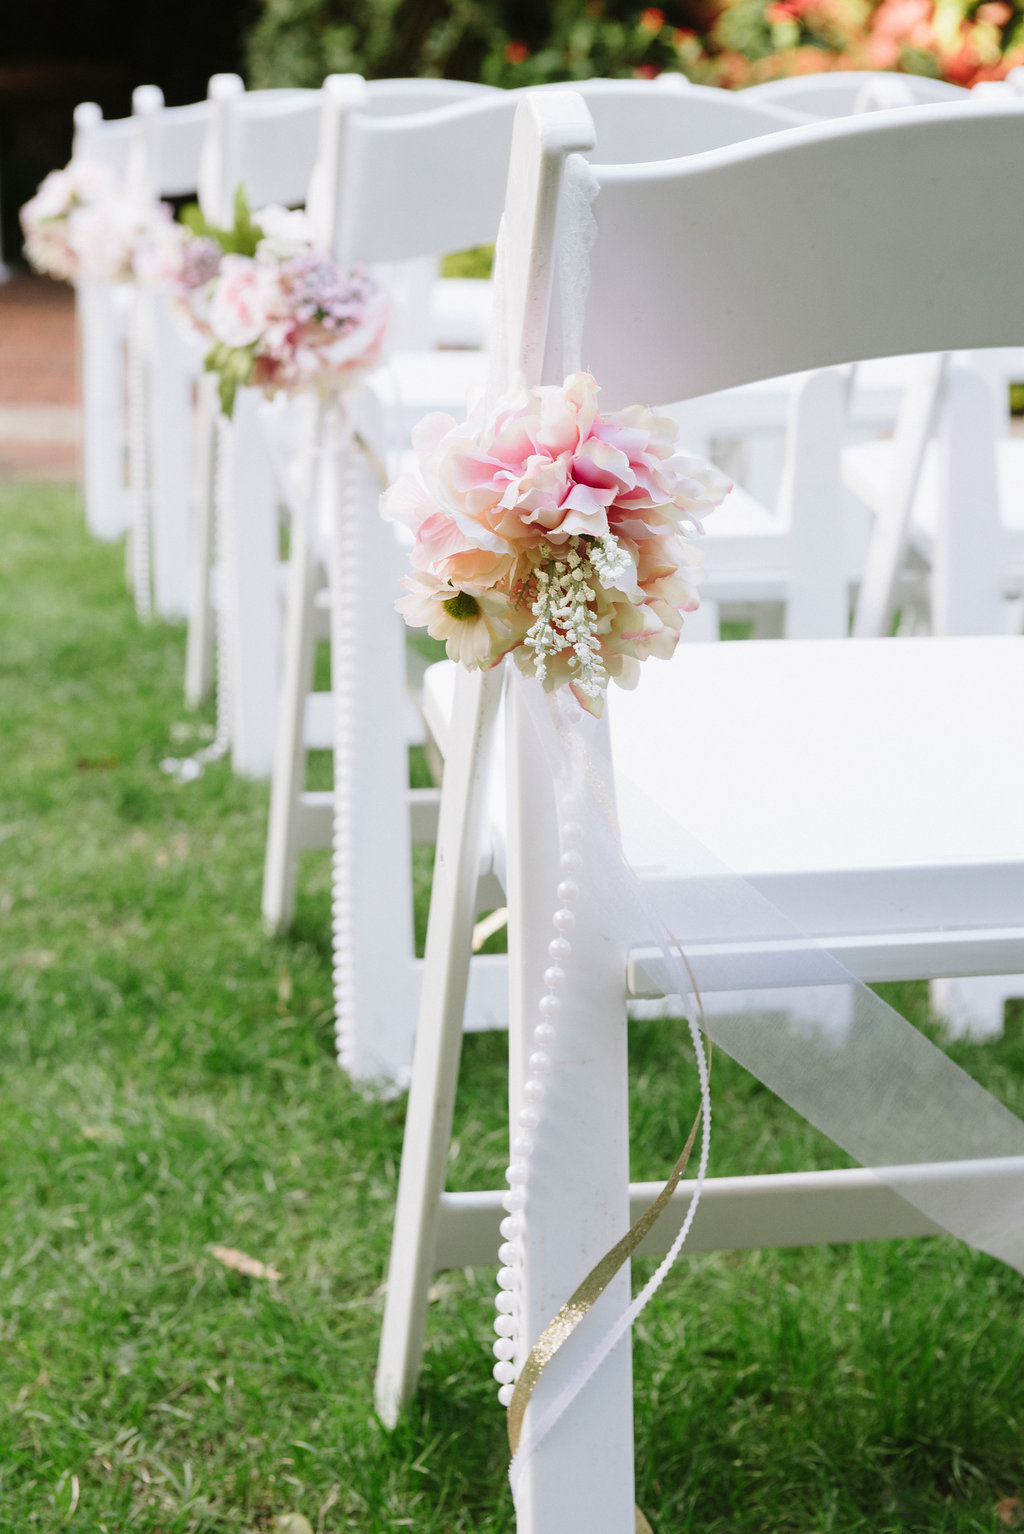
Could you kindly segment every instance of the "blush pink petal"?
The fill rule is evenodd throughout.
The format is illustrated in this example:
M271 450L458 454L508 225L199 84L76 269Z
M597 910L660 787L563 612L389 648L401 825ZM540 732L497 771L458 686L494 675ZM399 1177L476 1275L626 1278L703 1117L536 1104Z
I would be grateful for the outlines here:
M383 520L398 522L414 531L437 509L426 488L416 476L410 473L402 476L384 492L379 506Z
M432 412L422 418L413 429L411 436L412 446L421 460L427 457L437 450L446 435L458 425L451 416L440 412Z

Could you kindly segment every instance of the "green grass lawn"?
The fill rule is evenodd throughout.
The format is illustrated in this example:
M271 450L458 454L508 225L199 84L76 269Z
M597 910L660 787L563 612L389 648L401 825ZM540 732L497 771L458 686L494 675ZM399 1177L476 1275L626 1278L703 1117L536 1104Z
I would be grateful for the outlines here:
M443 1275L435 1287L422 1389L404 1424L389 1436L373 1416L372 1381L402 1126L402 1103L370 1104L348 1087L332 1058L327 857L304 863L296 930L286 941L263 938L258 915L267 789L233 779L223 762L184 787L159 772L160 758L190 748L182 705L183 633L137 625L124 585L122 550L92 543L66 488L0 486L0 1528L5 1531L278 1531L297 1513L316 1531L511 1531L503 1418L490 1376L493 1271ZM638 1498L657 1534L745 1530L818 1534L1001 1530L997 1505L1024 1494L1024 1288L1016 1274L947 1240L681 1260L636 1330ZM716 1057L714 1170L723 1173L842 1163L836 1153L721 1056ZM635 1175L656 1178L675 1158L693 1107L692 1071L679 1029L661 1022L634 1028ZM498 1186L505 1161L503 1038L468 1039L450 1175L453 1186ZM1024 1029L1018 1012L1001 1043L957 1049L963 1064L1018 1110L1024 1109ZM216 1242L243 1250L280 1270L280 1281L253 1280L225 1268L210 1252ZM907 987L899 999L922 1022L922 989Z

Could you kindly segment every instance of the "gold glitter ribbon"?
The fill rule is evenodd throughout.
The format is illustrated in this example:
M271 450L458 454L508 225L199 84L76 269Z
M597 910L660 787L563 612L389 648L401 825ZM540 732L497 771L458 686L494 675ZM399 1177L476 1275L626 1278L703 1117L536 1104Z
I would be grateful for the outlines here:
M689 1162L703 1112L703 1102L698 1109L684 1147L663 1188L622 1239L597 1262L545 1329L531 1351L516 1383L508 1409L508 1435L512 1456L516 1454L520 1443L525 1412L542 1375L567 1340L575 1331L617 1273L653 1227L667 1206ZM635 1534L653 1534L652 1528L638 1506L635 1510ZM703 1010L694 981L694 991L703 1025ZM709 1078L711 1063L711 1046L708 1040L707 1053Z

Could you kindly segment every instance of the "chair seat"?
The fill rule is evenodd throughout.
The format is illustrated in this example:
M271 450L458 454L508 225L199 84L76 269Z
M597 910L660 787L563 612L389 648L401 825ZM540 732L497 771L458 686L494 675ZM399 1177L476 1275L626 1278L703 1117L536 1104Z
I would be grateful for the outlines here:
M934 639L923 640L746 642L682 647L670 663L650 662L635 693L611 688L608 707L625 851L681 940L715 940L712 901L703 931L694 930L693 873L671 859L666 822L696 837L718 863L746 877L800 929L811 936L1024 928L1024 709L1024 642L1010 638ZM443 750L455 669L446 663L427 672L424 711ZM496 867L503 865L502 786L493 796ZM623 784L634 784L648 803L644 808ZM706 865L696 877L705 881L714 874Z

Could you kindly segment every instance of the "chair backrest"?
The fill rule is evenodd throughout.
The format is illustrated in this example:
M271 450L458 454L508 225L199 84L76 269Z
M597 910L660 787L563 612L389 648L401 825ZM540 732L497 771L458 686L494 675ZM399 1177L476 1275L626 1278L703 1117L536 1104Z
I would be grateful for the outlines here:
M139 138L140 124L136 118L104 119L101 108L96 103L84 102L75 107L73 118L74 129L72 154L74 158L102 164L115 175L119 182L123 182L127 176L129 160L133 146Z
M276 203L292 206L306 201L322 137L321 118L323 99L321 90L295 88L246 91L240 76L224 74L211 77L207 103L200 104L208 127L202 149L199 188L201 207L212 223L230 224L236 190L243 185L251 208ZM499 93L492 88L461 81L401 79L365 82L358 76L345 76L345 101L371 114L403 115Z
M166 108L162 91L155 85L137 87L132 96L133 116L139 120L140 132L128 168L128 185L146 199L183 196L195 192L198 184L200 159L212 112L210 100Z
M412 77L367 81L367 110L374 114L397 115L426 111L485 96L499 94L499 88L468 81Z
M865 93L874 89L889 90L896 81L914 105L966 99L971 95L965 88L924 76L898 74L887 71L837 71L829 73L788 77L748 87L740 93L742 97L756 100L760 104L784 107L824 118L851 115L865 106Z
M278 90L247 92L238 75L214 75L209 82L210 121L201 156L198 192L203 213L212 223L223 226L232 223L234 196L241 184L252 208L274 203L293 205L304 202L318 142L320 103L319 90Z
M770 376L875 356L1021 343L1024 320L1006 301L1024 242L1024 210L1009 192L1024 146L1024 104L1010 96L963 108L942 104L821 122L682 160L634 166L596 165L595 224L581 361L601 380L608 409L637 400L682 400ZM558 369L558 358L547 356L545 378Z
M325 84L325 93L343 97L348 118L337 112L333 133L345 146L333 150L344 189L337 200L337 219L331 244L344 261L404 260L492 242L500 220L515 109L528 91L501 92L426 113L386 118L373 117L352 98L352 77L331 77ZM697 87L669 90L645 81L591 81L580 86L595 120L602 157L612 161L689 154L792 126L794 115L776 108L749 106L724 92ZM321 156L325 164L331 144L321 141ZM379 194L383 184L395 189L387 199Z

